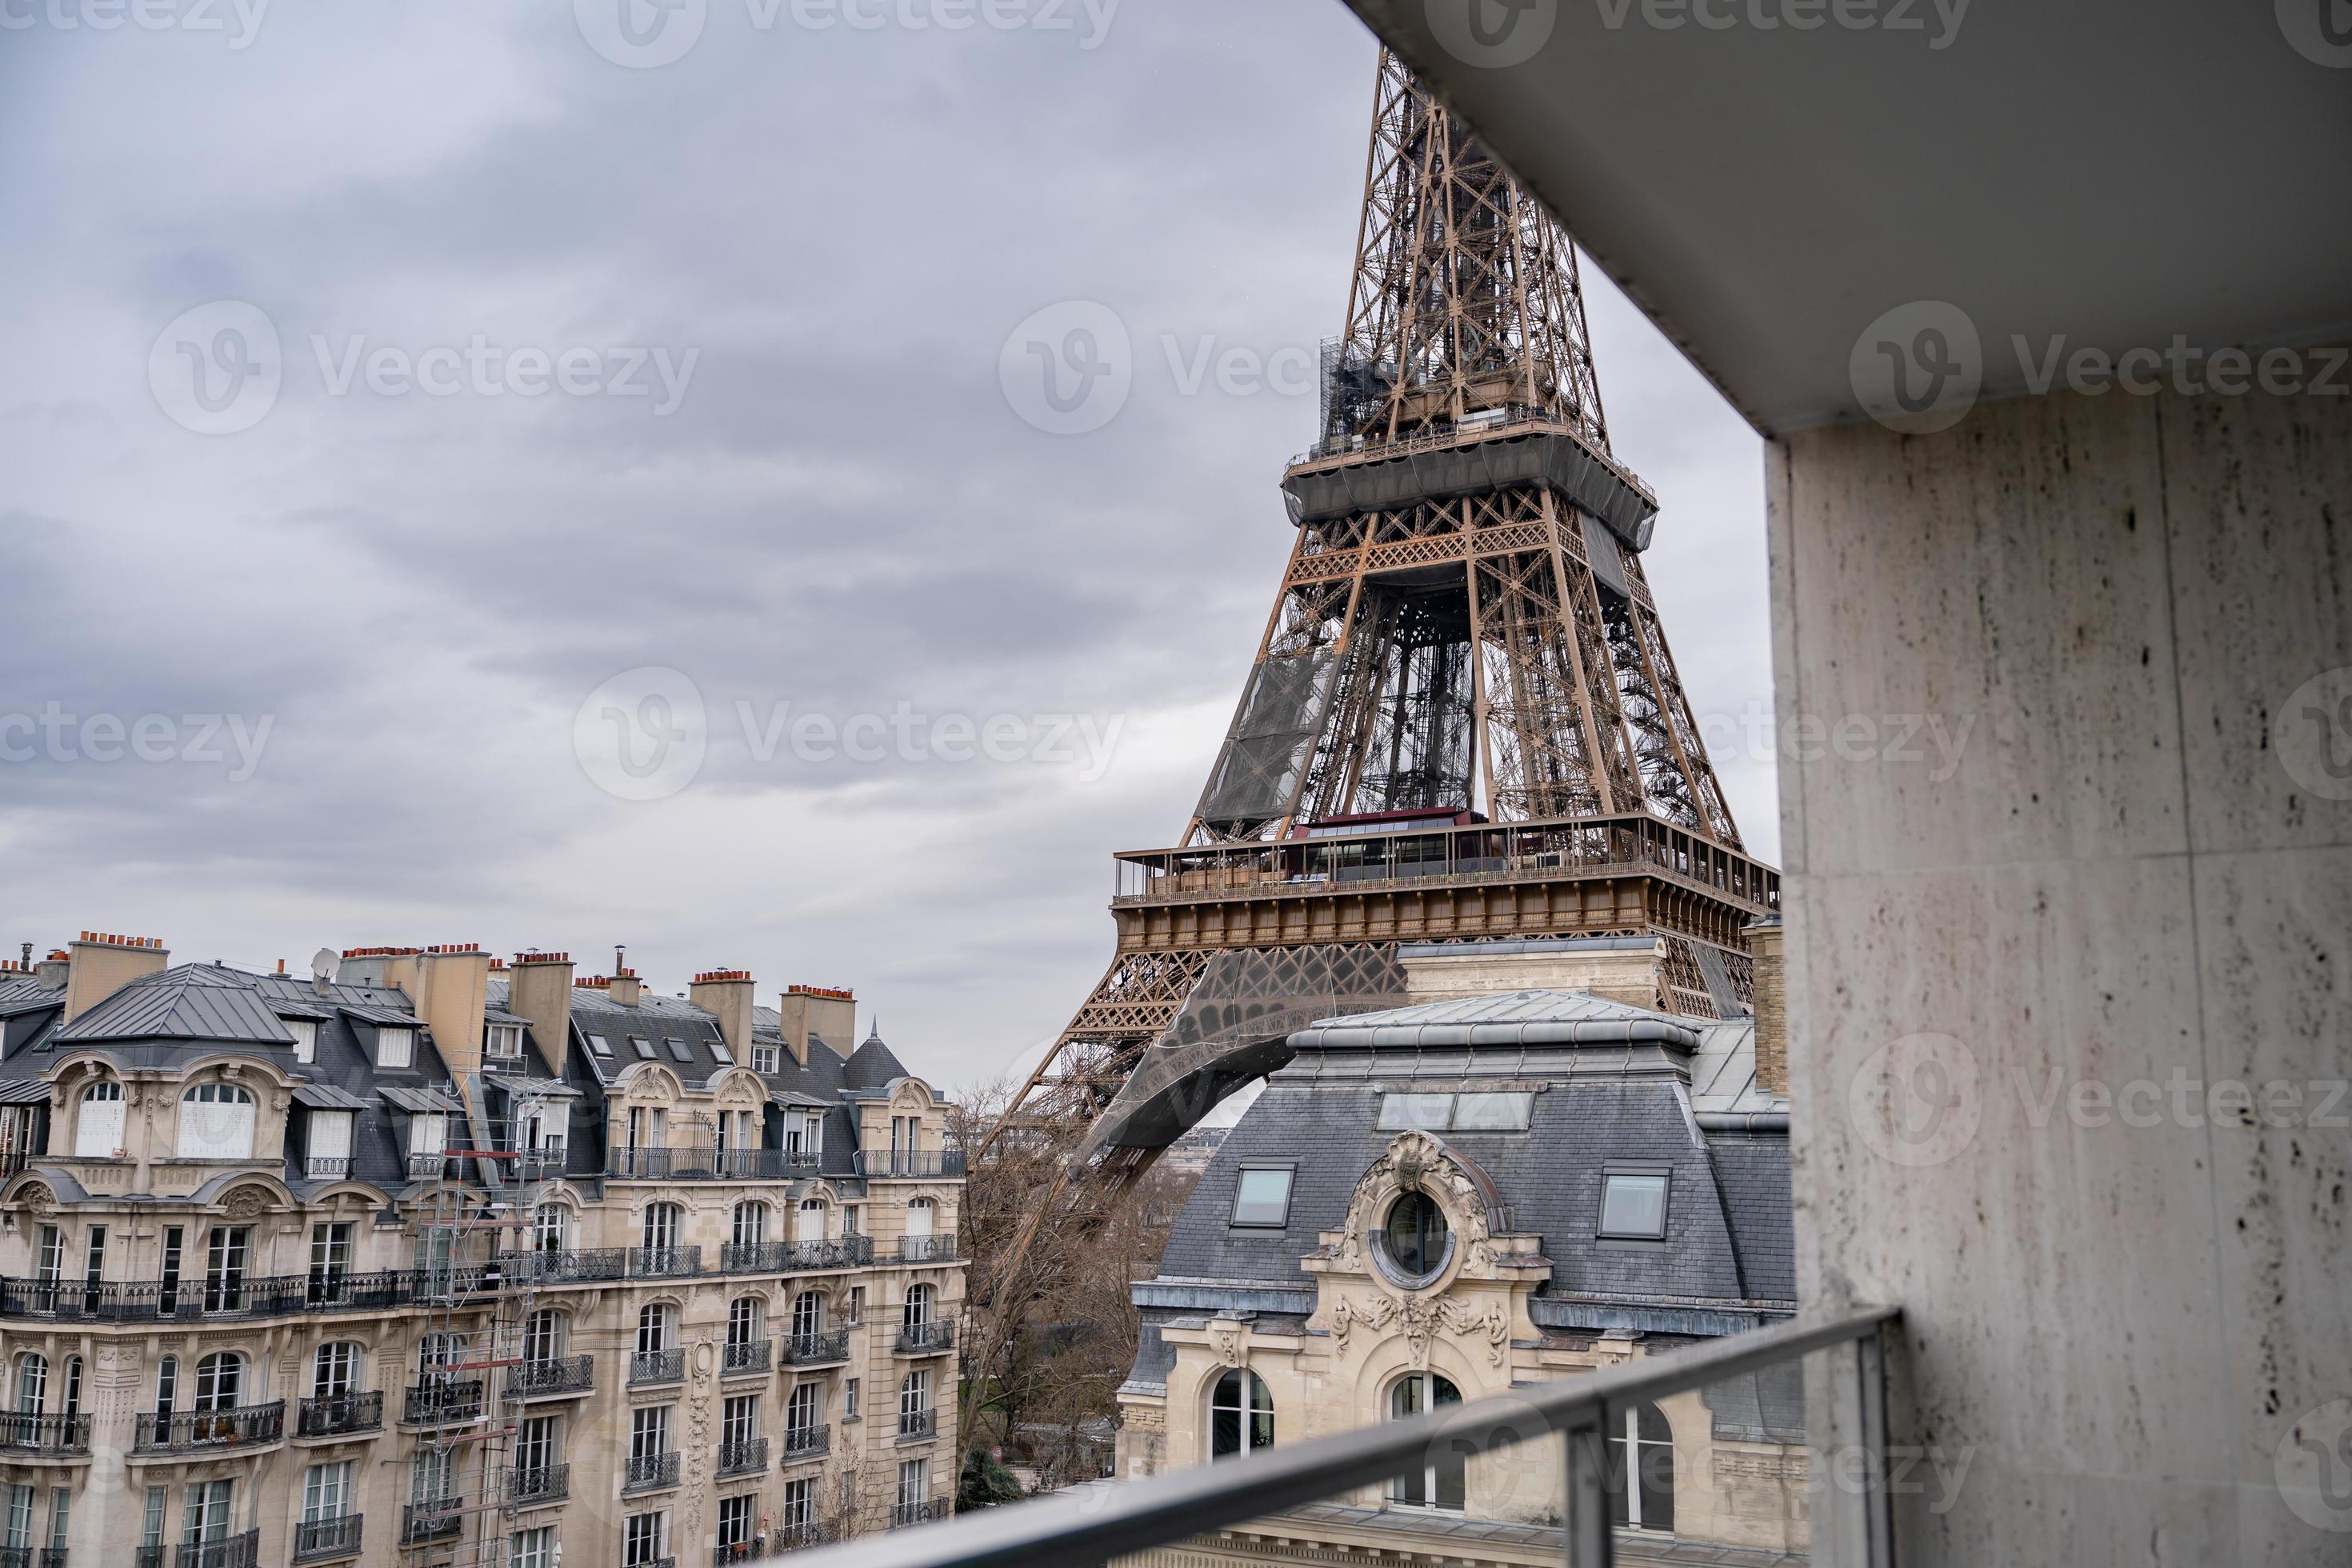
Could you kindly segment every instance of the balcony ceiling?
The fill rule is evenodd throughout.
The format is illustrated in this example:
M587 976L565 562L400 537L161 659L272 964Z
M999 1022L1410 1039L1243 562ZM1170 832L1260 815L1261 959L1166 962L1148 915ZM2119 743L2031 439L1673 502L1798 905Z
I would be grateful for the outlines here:
M1562 216L1583 247L1759 429L1769 435L1860 416L1848 359L1865 329L1890 309L1925 299L1958 304L1981 337L1986 396L2027 390L2011 336L2120 352L2186 336L2191 348L2293 346L2352 338L2352 42L2342 69L2314 62L2289 42L2289 21L2324 55L2320 5L2352 23L2347 0L2145 0L2140 5L1966 5L1953 31L1933 0L1701 0L1716 27L1701 27L1680 0L1654 8L1684 24L1668 31L1646 24L1642 0L1349 0ZM1471 6L1507 51L1549 23L1549 37L1526 64L1475 65L1463 58ZM1868 11L1876 22L1900 6L1916 31L1841 26ZM1790 10L1822 23L1807 32L1785 25Z

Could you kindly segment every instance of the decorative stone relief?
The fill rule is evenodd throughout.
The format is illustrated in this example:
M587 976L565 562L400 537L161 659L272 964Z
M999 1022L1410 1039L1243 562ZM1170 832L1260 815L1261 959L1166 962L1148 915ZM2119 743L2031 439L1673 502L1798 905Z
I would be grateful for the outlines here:
M1245 1357L1243 1346L1244 1326L1234 1320L1220 1319L1211 1321L1207 1330L1211 1350L1217 1357L1221 1365L1231 1368L1238 1368L1244 1365Z

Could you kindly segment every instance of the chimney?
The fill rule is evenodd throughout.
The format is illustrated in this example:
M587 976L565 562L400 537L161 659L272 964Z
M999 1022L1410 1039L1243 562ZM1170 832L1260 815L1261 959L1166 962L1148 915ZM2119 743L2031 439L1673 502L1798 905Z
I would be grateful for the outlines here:
M70 969L70 955L65 949L51 950L46 959L34 966L34 973L37 983L47 990L64 990L68 984Z
M781 1031L785 1044L800 1065L807 1066L811 1034L824 1039L845 1058L857 1045L854 1026L855 1000L853 991L793 984L780 998Z
M406 961L414 966L414 983L406 988L421 1022L431 1033L436 1048L452 1077L461 1080L480 1071L490 956L476 943L432 946Z
M1758 1084L1770 1093L1785 1099L1790 1092L1785 1001L1784 930L1780 916L1775 915L1761 918L1744 928L1752 964L1755 1068Z
M158 940L83 931L72 945L65 968L66 1003L63 1019L68 1022L133 980L166 969L170 957Z
M508 1011L530 1021L533 1037L558 1078L566 1072L573 967L568 953L521 952L515 955L509 973Z
M755 985L751 973L740 970L714 970L697 974L688 994L690 1003L718 1016L729 1049L740 1064L751 1065Z

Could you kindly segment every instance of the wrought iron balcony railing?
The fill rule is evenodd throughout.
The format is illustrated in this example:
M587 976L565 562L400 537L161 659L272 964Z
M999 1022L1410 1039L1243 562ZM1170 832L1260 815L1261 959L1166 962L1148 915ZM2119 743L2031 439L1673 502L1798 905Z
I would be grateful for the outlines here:
M89 1452L91 1419L89 1414L64 1415L10 1414L0 1414L0 1449L28 1451L44 1455L58 1456Z
M721 1375L741 1375L766 1373L773 1366L773 1342L763 1338L754 1341L728 1342L722 1347Z
M898 1260L907 1263L943 1263L957 1260L957 1237L951 1234L926 1236L906 1236L899 1239Z
M680 1456L675 1452L630 1458L626 1462L623 1490L632 1492L672 1488L678 1484L680 1469Z
M953 1512L950 1499L940 1497L925 1500L897 1503L891 1510L889 1528L894 1530L911 1525L950 1518Z
M355 1513L334 1518L299 1523L295 1528L292 1555L292 1562L311 1562L358 1554L362 1545L363 1515Z
M802 1367L845 1361L848 1356L848 1330L843 1329L830 1331L787 1336L782 1342L781 1359L784 1364Z
M952 1349L955 1342L955 1325L949 1321L903 1325L896 1338L897 1353L908 1355L925 1355L940 1353Z
M900 1410L898 1420L898 1436L900 1442L908 1442L935 1437L938 1434L938 1415L935 1407L917 1410Z
M134 1452L175 1452L262 1445L279 1441L284 1436L285 1402L278 1401L263 1405L168 1414L152 1412L137 1415L134 1426Z
M856 1173L872 1178L936 1179L962 1177L967 1172L967 1155L962 1150L919 1151L899 1150L859 1151L854 1159Z
M615 1179L665 1181L773 1180L803 1179L820 1173L820 1157L802 1151L738 1148L638 1146L613 1150L607 1161L606 1174Z
M136 1568L164 1568L168 1559L169 1548L161 1544L141 1545L136 1551L134 1561Z
M788 1463L799 1460L822 1457L830 1452L830 1424L818 1424L788 1428L782 1441L783 1458Z
M593 1356L583 1354L575 1356L543 1360L526 1360L509 1371L507 1392L526 1398L571 1396L592 1393L593 1386Z
M415 1296L415 1280L407 1270L362 1274L323 1270L311 1274L268 1277L225 1274L173 1280L122 1280L72 1282L41 1279L0 1280L0 1318L131 1323L263 1319L321 1310L383 1310L404 1305Z
M782 1525L771 1533L769 1543L771 1551L779 1553L828 1543L837 1539L838 1531L835 1525L814 1521Z
M362 1434L380 1430L383 1425L383 1394L380 1391L366 1391L302 1399L298 1411L296 1436L306 1438Z
M407 1388L401 1419L404 1425L457 1425L478 1419L483 1411L486 1391L484 1380L478 1377L462 1379L439 1375L429 1375Z
M0 1568L68 1568L68 1548L60 1546L0 1546Z
M564 1500L569 1497L569 1463L558 1463L544 1466L519 1467L509 1472L508 1495L509 1500L519 1506L535 1506Z
M442 1540L459 1534L466 1509L463 1500L456 1498L442 1498L413 1501L404 1506L401 1541L403 1544L414 1544Z
M602 1248L591 1249L552 1248L502 1256L499 1261L519 1279L534 1282L557 1283L571 1281L600 1282L625 1279L629 1271L630 1250L625 1248Z
M730 1478L766 1472L769 1463L769 1438L760 1436L722 1443L719 1446L716 1475L721 1478Z
M1858 1568L1889 1568L1893 1562L1885 1365L1900 1310L1876 1308L1801 1316L1795 1321L1468 1403L1253 1453L1245 1461L1188 1468L1110 1489L1082 1489L961 1517L955 1530L842 1549L837 1568L952 1568L974 1563L1020 1563L1024 1568L1083 1568L1151 1552L1376 1486L1426 1466L1432 1454L1512 1455L1512 1462L1565 1465L1565 1519L1550 1527L1517 1525L1530 1555L1575 1568L1612 1568L1619 1546L1611 1505L1625 1482L1621 1444L1625 1411L1818 1357L1826 1408L1807 1407L1808 1436L1839 1456L1837 1484L1816 1490L1810 1515L1813 1552ZM891 1523L914 1522L894 1508Z
M183 1542L175 1548L173 1557L174 1568L254 1568L258 1559L258 1529L216 1541Z
M674 1383L683 1380L685 1352L681 1346L636 1353L633 1354L628 1383L633 1385Z
M628 1276L638 1279L667 1279L691 1278L702 1274L701 1251L698 1247L636 1247L628 1250Z

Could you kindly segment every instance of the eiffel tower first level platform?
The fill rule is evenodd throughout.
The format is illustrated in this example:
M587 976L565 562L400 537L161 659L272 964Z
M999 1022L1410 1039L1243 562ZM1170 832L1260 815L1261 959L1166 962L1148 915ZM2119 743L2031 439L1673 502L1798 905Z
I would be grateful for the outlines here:
M1745 928L1779 911L1779 875L1748 858L1703 742L1643 568L1662 506L1611 447L1572 243L1558 223L1394 57L1382 58L1347 329L1324 347L1320 436L1281 479L1294 542L1233 721L1177 847L1118 857L1117 952L1108 971L991 1135L1064 1153L1054 1213L1113 1197L1223 1097L1282 1063L1289 1034L1318 1018L1427 1000L1475 969L1490 984L1521 954L1526 973L1676 1014L1727 1017L1751 1006Z

